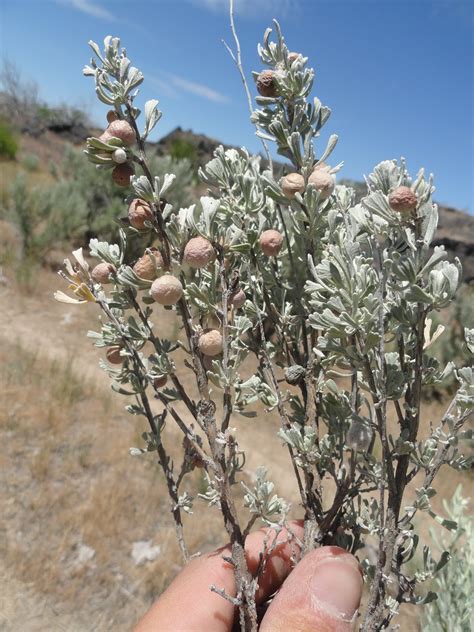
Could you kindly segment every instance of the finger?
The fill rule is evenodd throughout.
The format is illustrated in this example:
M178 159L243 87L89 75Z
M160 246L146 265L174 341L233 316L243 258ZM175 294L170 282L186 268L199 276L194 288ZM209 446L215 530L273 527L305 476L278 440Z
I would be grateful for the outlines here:
M289 539L288 529L284 529L277 534L274 529L267 528L254 532L248 536L245 545L246 557L249 570L254 578L257 574L262 553L271 550L266 560L263 570L259 575L256 601L258 605L278 589L294 566L293 560L299 559L300 549L294 538ZM293 521L288 525L292 535L302 541L304 537L303 521Z
M267 611L260 628L261 632L281 632L291 630L295 632L349 632L352 628L352 621L358 609L362 593L363 581L356 558L338 547L326 546L308 553L298 564L286 580Z
M203 632L229 632L233 624L235 609L231 603L209 589L213 585L223 590L230 596L235 596L236 592L233 567L222 558L231 554L228 546L209 554L204 555L192 561L186 566L138 624L133 632ZM288 531L284 528L275 539L275 530L263 529L249 535L245 543L246 555L249 571L254 575L257 571L260 560L260 554L273 543L273 549L259 582L257 601L263 600L277 589L293 567L292 558L300 551L294 541L288 542ZM289 529L301 540L304 534L302 523L294 521Z

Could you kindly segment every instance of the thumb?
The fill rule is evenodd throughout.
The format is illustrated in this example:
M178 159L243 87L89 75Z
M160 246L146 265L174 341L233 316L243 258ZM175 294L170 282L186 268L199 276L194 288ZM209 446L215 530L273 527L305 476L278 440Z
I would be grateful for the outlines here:
M349 632L352 628L352 622L359 606L362 593L363 581L356 558L339 547L325 546L310 552L300 561L285 581L280 590L270 605L261 625L260 632L281 632L291 630L295 632Z

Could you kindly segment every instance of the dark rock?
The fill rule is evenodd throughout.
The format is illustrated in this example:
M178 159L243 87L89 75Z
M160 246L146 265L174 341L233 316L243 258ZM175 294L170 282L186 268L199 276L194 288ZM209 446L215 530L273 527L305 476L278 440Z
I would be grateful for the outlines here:
M451 259L458 257L461 262L463 269L463 280L468 283L474 281L474 216L449 207L439 206L439 220L438 229L432 245L444 245L449 254Z

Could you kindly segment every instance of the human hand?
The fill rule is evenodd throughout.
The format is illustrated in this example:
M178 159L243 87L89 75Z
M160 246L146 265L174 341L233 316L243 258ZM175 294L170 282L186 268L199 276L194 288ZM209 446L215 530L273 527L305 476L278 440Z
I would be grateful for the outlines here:
M352 629L351 622L359 606L362 590L362 578L356 558L339 547L325 546L310 552L292 569L291 557L297 547L294 542L289 543L287 530L282 530L277 539L277 543L260 578L256 597L257 605L263 602L276 591L280 589L267 610L259 628L260 632L348 632ZM228 546L193 560L185 567L137 625L133 632L231 632L234 623L235 609L231 603L210 590L211 584L222 589L229 595L235 596L234 568L222 558L231 554ZM249 534L245 544L247 563L251 573L256 574L259 561L259 553L264 549L264 541L269 535L268 528ZM291 524L292 531L302 540L303 527L300 522Z

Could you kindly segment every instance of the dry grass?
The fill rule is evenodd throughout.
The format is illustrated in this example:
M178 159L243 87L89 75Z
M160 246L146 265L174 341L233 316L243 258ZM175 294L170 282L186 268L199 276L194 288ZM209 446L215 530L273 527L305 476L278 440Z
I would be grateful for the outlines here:
M26 134L22 134L20 138L20 146L15 160L1 160L0 194L10 182L15 179L21 169L24 169L24 163L32 156L36 156L39 161L35 169L29 170L29 182L31 186L47 184L51 183L54 179L51 172L51 165L61 165L65 149L68 143L55 133L48 131L38 138L35 138Z
M176 573L181 562L169 514L164 482L152 458L133 459L127 454L129 446L137 444L139 431L132 426L132 419L109 396L99 392L90 380L82 380L75 371L73 362L45 361L37 354L14 344L5 343L0 350L0 378L5 396L0 416L2 480L0 502L5 509L1 525L5 543L2 563L8 578L3 587L4 599L11 603L17 595L9 593L10 577L19 583L15 588L31 593L22 609L16 611L6 630L30 630L19 623L27 612L30 619L45 626L54 625L53 611L58 620L74 613L74 624L78 630L126 630L135 622ZM214 515L188 530L191 548L211 547L222 541L223 535ZM162 548L156 561L137 567L131 557L132 543L148 539ZM77 555L82 544L96 551L92 560L81 563Z

